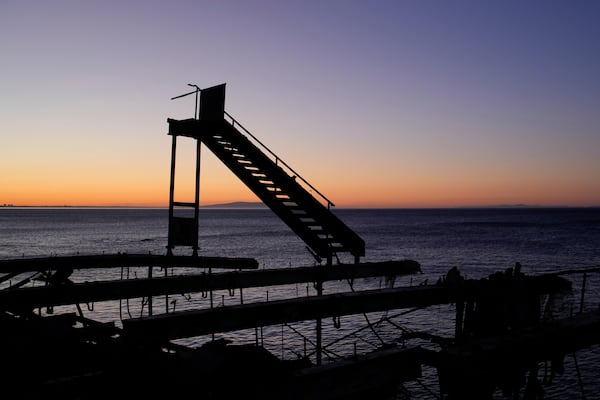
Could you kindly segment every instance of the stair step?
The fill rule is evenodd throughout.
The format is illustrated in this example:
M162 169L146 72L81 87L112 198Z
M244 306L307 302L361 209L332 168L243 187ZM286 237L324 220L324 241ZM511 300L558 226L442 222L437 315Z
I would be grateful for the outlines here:
M323 225L317 221L314 220L310 221L302 220L302 218L300 218L300 221L306 226L310 228L311 227L323 227Z
M294 179L283 165L279 163L278 157L274 159L254 142L233 124L233 122L219 127L210 134L211 127L198 124L202 134L197 137L221 160L301 238L305 241L311 250L320 256L330 256L334 250L347 251L359 257L364 255L364 242L349 228L335 217L328 208L323 206L311 191ZM176 133L181 125L182 134L187 134L187 123L174 123L170 122L170 132ZM253 139L258 140L246 131Z

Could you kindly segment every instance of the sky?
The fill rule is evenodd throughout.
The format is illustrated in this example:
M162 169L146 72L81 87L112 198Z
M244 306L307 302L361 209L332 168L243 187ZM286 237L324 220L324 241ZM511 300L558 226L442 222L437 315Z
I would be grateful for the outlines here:
M339 207L445 207L523 204L553 206L600 206L600 1L402 1L128 1L53 1L1 0L0 9L0 205L168 206L171 147L167 118L184 119L194 116L194 96L170 100L190 90L189 83L204 88L226 83L226 110ZM258 199L204 147L201 152L201 205ZM193 201L195 145L192 138L178 140L175 201Z

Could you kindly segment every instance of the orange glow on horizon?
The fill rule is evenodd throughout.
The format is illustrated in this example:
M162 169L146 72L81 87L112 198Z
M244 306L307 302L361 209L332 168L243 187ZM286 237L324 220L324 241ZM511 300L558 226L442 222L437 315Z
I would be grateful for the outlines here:
M431 166L404 170L399 168L387 172L384 166L375 166L379 174L357 168L364 176L338 172L351 171L352 165L336 165L328 169L326 175L314 162L304 164L307 179L339 208L430 208L509 205L520 204L547 206L600 206L600 188L570 179L569 175L536 175L532 172L508 173L462 169L451 165L442 171ZM163 159L153 165L140 167L133 161L107 165L102 169L68 168L68 164L48 167L32 166L23 171L13 171L0 176L0 204L10 204L18 206L96 206L167 207L169 198L169 161L167 153ZM200 205L210 205L240 201L255 202L260 201L243 183L211 154L205 150L202 154ZM190 202L194 200L194 156L186 155L177 160L175 201ZM584 182L591 177L581 177Z
M331 190L325 194L339 208L432 208L509 205L522 204L544 206L598 206L600 201L588 201L585 196L579 197L580 193L563 192L548 200L544 189L508 191L501 187L483 190L448 192L446 188L428 187L412 187L408 185L389 192L385 190L361 190L357 188ZM130 185L126 184L112 186L98 185L78 185L75 190L66 184L58 185L47 185L21 186L19 190L13 190L10 196L3 196L0 200L0 204L11 204L17 206L87 206L168 207L168 185ZM260 202L257 197L241 184L233 187L220 187L213 185L201 186L200 205L210 205L241 201L246 202ZM189 190L176 197L176 201L193 201L193 197L187 194L194 192ZM593 193L589 194L593 198Z

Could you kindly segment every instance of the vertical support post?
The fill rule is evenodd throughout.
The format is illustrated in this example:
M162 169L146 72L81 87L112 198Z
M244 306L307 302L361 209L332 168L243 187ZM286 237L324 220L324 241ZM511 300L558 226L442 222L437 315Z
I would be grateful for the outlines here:
M465 304L461 296L461 298L457 299L456 306L456 316L455 335L455 339L456 341L460 341L462 339L463 325L465 306Z
M174 207L174 196L175 176L176 154L176 148L177 138L175 134L172 137L171 168L170 179L169 208L168 235L167 255L169 256L173 255L172 250L174 246L173 239L173 229Z
M195 194L194 217L194 227L195 225L194 234L194 239L193 256L197 256L199 247L198 244L199 211L200 182L201 146L201 141L198 139L196 139L196 171Z
M165 313L168 314L169 312L169 297L168 293L166 294L165 295ZM165 277L168 277L168 267L165 266L164 269L165 273Z
M153 297L151 293L150 292L148 299L148 312L149 316L152 316L153 314L153 305L152 300L153 302ZM154 267L150 266L148 268L148 277L151 282L153 275L153 268Z
M316 364L321 366L322 362L322 319L317 317L316 324ZM321 296L323 293L323 280L318 272L316 284L317 296ZM328 254L327 259L327 267L332 267L332 254ZM315 268L323 268L323 266L319 265Z
M580 300L580 308L579 313L582 313L584 308L584 303L585 293L586 287L587 273L584 272L583 277L581 293Z
M212 280L212 267L209 267L208 272L210 288L209 290L210 308L211 309L213 309L214 305L213 297ZM211 338L213 342L215 339L215 334L214 331L211 335Z
M322 362L322 321L319 317L316 321L316 364L321 366Z
M194 117L195 119L199 119L199 97L201 92L199 87L194 85L196 87L195 98L195 113Z

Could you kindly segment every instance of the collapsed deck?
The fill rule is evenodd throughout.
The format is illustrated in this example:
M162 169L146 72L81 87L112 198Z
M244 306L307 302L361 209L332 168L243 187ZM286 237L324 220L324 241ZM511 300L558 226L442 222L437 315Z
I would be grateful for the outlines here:
M514 315L484 335L487 320L475 312L492 304L514 304L569 289L569 282L555 275L522 276L517 280L443 280L437 284L345 292L272 301L263 301L126 318L119 322L99 322L77 313L39 315L38 309L76 303L81 304L144 296L158 296L287 284L297 282L350 281L379 276L386 278L420 272L418 263L407 261L354 264L336 266L219 272L208 274L189 274L113 281L49 284L45 286L8 288L0 292L3 343L12 344L3 355L12 368L3 378L20 385L21 391L33 397L55 391L75 397L84 386L96 389L89 399L109 395L105 390L120 381L123 375L156 382L152 389L129 386L123 390L131 395L183 394L201 382L207 390L221 390L224 398L238 398L243 393L254 393L265 398L316 399L336 398L340 393L359 395L376 388L390 390L399 382L419 379L422 366L434 366L439 372L441 388L446 393L465 398L475 393L480 397L494 382L486 381L485 387L464 392L465 383L482 373L488 380L519 364L528 365L595 344L600 336L600 316L599 312L583 313L560 321L542 321L528 314L533 319L517 328ZM456 304L456 336L436 339L442 346L436 351L419 347L393 347L318 366L311 363L309 359L281 360L257 346L238 345L209 341L199 349L177 345L172 340L266 326L379 311L431 306L438 304ZM213 387L213 377L225 373L244 385L226 389ZM75 266L89 267L88 258L69 259L63 266L52 264L56 271ZM45 260L38 263L28 260L30 272L48 268ZM259 382L265 375L278 377L277 384L265 385ZM53 367L56 358L64 361L64 367ZM325 381L329 382L328 390L319 390ZM4 262L5 274L13 270ZM348 381L364 383L349 386Z

